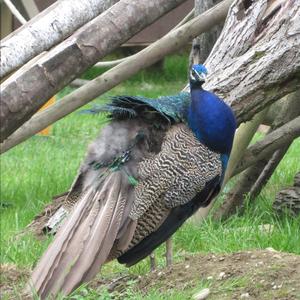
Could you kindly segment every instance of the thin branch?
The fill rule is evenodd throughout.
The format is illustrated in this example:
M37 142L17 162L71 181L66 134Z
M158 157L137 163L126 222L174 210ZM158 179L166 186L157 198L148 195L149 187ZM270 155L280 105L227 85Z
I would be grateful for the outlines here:
M239 164L234 171L232 177L238 174L259 160L261 160L266 157L272 154L276 150L292 142L296 138L300 136L300 117L297 117L269 134L262 140L249 147L244 154L244 158Z
M9 0L3 0L3 1L7 6L11 12L18 20L22 25L26 23L27 23L27 21L18 10L13 3Z
M292 142L288 143L284 146L275 151L265 166L262 170L257 178L256 182L254 184L251 188L249 193L250 199L251 200L255 199L260 193L264 186L265 186L280 162L283 158L287 152Z

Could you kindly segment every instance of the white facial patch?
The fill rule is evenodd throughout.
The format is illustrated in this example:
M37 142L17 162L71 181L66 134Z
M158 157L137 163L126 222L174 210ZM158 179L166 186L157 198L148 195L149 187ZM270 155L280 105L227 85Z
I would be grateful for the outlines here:
M190 78L194 81L196 81L196 79L194 75L193 76L193 72L190 73Z

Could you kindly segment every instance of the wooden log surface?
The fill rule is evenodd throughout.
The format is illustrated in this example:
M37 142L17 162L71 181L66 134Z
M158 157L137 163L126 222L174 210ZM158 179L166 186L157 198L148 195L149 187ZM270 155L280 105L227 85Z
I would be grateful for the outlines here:
M300 215L300 172L298 172L295 176L294 181L294 185L283 189L276 194L275 200L273 203L273 208L279 215L283 215L283 216L287 213L291 216L292 216L296 217Z

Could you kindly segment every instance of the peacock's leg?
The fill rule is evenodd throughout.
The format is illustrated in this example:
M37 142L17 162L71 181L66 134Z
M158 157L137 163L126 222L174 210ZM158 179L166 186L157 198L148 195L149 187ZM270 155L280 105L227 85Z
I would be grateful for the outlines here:
M155 271L156 269L156 264L155 253L153 252L149 255L150 259L150 268L151 272Z
M173 251L172 238L169 238L166 242L166 265L167 267L172 265L172 261L173 259L172 255Z
M172 260L173 262L172 255L173 251L172 240L170 237L166 242L166 251L165 255L166 257L166 265L167 267L172 265ZM150 261L150 268L151 272L155 271L156 269L156 264L155 253L153 252L149 255Z

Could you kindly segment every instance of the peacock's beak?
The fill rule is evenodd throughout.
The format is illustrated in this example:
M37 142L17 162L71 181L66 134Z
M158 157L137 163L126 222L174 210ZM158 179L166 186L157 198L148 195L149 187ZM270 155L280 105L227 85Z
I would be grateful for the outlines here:
M207 75L205 73L201 73L199 77L200 77L200 80L205 82L206 80Z

